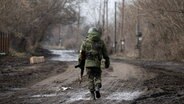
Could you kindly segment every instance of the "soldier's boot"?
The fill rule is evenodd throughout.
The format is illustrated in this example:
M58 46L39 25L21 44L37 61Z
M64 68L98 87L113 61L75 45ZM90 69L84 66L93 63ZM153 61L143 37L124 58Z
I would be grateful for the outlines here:
M90 91L91 95L90 99L92 100L96 100L95 93L95 91Z
M100 92L101 84L97 84L96 87L96 91L95 92L96 94L96 98L100 98L101 96Z

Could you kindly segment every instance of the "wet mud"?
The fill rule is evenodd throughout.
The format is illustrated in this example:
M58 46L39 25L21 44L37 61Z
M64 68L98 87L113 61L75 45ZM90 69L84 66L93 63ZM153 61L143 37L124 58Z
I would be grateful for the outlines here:
M169 70L159 69L147 67L142 67L124 63L125 62L112 62L111 68L107 69L103 69L102 78L102 86L101 93L102 97L96 101L90 100L90 94L87 88L87 78L85 75L80 85L79 82L80 69L75 69L74 66L77 62L58 62L48 61L45 63L37 64L33 65L15 66L19 69L20 68L26 69L26 72L24 69L19 75L25 76L23 77L12 76L10 79L5 74L1 72L1 84L5 87L1 87L0 100L0 104L184 104L184 74L182 73ZM25 81L13 81L16 80L20 80L25 78ZM33 73L30 75L26 73Z

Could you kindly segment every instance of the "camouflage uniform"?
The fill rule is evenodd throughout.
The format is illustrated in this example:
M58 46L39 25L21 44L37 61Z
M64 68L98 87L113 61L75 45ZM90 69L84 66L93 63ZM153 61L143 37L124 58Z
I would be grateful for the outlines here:
M100 91L98 90L102 87L101 83L101 61L103 57L105 60L105 67L108 68L110 64L109 58L108 56L106 47L104 41L101 40L101 33L97 30L95 28L91 31L88 31L88 35L86 39L81 46L80 54L79 57L79 61L86 59L85 60L85 66L88 78L88 87L91 93L94 93L96 91L96 93L100 93L96 90ZM98 99L99 97L101 97L96 95Z

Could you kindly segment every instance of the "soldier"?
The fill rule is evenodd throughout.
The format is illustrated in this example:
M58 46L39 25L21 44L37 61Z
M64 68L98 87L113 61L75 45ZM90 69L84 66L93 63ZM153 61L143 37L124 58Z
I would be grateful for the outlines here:
M103 40L101 40L101 31L100 31L93 27L88 30L88 35L86 39L83 42L81 46L79 58L79 63L84 61L81 60L85 60L85 65L86 70L88 79L88 87L90 91L91 95L91 99L96 100L94 99L99 98L101 97L100 90L101 86L102 88L101 79L101 72L102 74L101 67L101 61L103 57L105 60L105 68L108 68L110 64L109 55L108 57L107 50L105 44Z

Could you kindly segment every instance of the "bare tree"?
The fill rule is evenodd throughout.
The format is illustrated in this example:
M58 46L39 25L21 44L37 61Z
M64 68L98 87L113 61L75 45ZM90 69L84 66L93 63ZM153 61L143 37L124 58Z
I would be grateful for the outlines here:
M40 42L43 38L49 26L57 24L70 24L76 21L77 18L75 9L72 7L79 1L75 0L12 0L1 0L0 5L0 14L1 12L0 21L0 30L4 32L8 32L12 34L12 43L13 48L19 51L31 51L38 47Z
M179 60L183 58L184 58L183 54L182 52L184 48L180 47L184 45L183 41L182 43L183 37L182 33L183 35L184 29L183 31L184 25L184 17L183 19L184 14L183 10L184 5L184 1L182 0L164 0L166 1L160 0L139 0L135 3L136 7L137 7L141 9L141 12L146 14L147 15L144 22L148 21L149 28L147 28L148 32L146 40L147 38L148 40L144 42L145 48L145 54L147 50L146 47L151 47L147 45L152 43L152 47L156 50L155 51L153 54L150 49L150 53L157 58L158 58L162 56L162 58L169 59L175 59ZM155 37L150 39L149 38L149 37Z
M126 50L128 54L132 53L136 53L136 50L132 48L136 45L135 33L137 21L137 18L139 18L140 24L140 30L143 34L142 47L142 51L141 51L144 58L159 59L180 60L184 58L184 54L183 53L184 49L183 44L184 46L183 38L184 40L184 36L182 35L184 32L183 27L184 29L184 1L182 0L133 0L135 1L131 4L126 4L126 6L124 32L127 50ZM139 9L139 14L138 12Z

